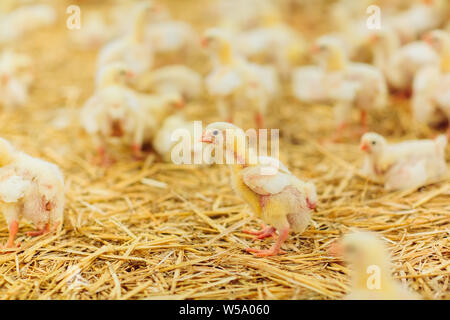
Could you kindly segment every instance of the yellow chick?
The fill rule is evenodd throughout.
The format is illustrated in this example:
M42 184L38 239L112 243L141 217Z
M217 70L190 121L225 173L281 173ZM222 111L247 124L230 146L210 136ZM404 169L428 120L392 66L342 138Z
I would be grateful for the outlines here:
M317 197L315 185L310 182L304 182L296 177L278 160L271 157L261 156L257 157L253 148L246 148L246 137L243 130L232 124L224 122L218 122L208 125L203 134L202 139L204 143L214 144L216 154L222 150L231 170L232 184L235 190L251 207L256 216L271 226L264 227L261 231L244 231L255 236L259 239L274 236L276 231L280 234L270 250L263 250L248 248L247 251L261 257L276 255L282 252L280 247L288 237L290 231L302 233L310 223L312 210L316 208Z
M9 237L6 247L9 248L15 247L14 239L18 231L19 220L23 217L33 222L38 230L27 233L31 236L37 236L54 230L62 224L65 198L64 193L64 182L62 174L57 166L43 160L32 157L22 152L16 150L9 142L4 139L0 138L0 209L5 217L9 230Z
M384 181L386 190L399 190L419 187L429 183L436 182L444 176L447 170L445 158L445 150L447 143L447 139L445 135L438 136L435 140L413 140L389 145L381 135L370 132L362 135L360 148L367 153L365 165L363 169L364 173L376 178L380 178Z
M330 250L330 254L337 256L343 256L350 265L351 271L351 288L350 293L343 298L349 300L416 300L421 299L418 294L411 292L391 277L391 267L388 254L384 244L374 233L368 232L354 232L345 235L341 240L331 246Z

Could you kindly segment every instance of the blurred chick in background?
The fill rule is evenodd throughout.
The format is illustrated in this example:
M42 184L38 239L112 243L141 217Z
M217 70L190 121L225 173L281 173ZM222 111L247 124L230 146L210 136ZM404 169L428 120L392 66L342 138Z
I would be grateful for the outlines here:
M348 262L351 270L351 286L350 293L343 298L349 300L417 300L422 298L419 295L410 291L399 282L393 279L391 275L391 266L388 253L384 244L374 233L358 231L346 234L341 240L331 246L329 250L332 255L342 257Z
M387 106L387 86L383 75L377 68L367 64L349 62L339 40L331 36L323 36L317 40L312 50L319 60L322 67L325 71L326 75L323 85L327 99L334 105L335 116L337 123L337 129L333 140L339 140L344 130L347 126L350 115L353 108L359 109L361 114L361 124L363 132L367 130L367 111L380 110Z
M370 40L374 53L374 58L373 65L383 72L390 87L395 92L405 93L409 97L412 92L412 85L415 77L419 70L425 67L439 64L439 57L430 45L423 41L414 41L402 46L397 34L390 28L386 27L378 31L374 31L370 36Z
M133 28L125 35L105 45L99 52L97 63L97 67L100 68L105 66L113 62L123 62L138 76L149 70L153 65L153 49L151 43L146 42L144 28L148 17L151 11L151 7L148 2L143 2L134 8L134 15Z
M264 117L269 104L279 92L279 81L276 72L273 68L248 62L245 58L236 52L231 42L231 37L229 33L221 29L213 28L206 31L202 43L209 50L213 66L213 70L205 79L206 88L209 94L215 98L219 113L222 118L230 121L232 120L233 110L236 106L240 106L253 109L255 114L255 122L258 128L264 128Z
M283 22L280 14L275 7L264 12L262 26L238 34L235 43L237 51L249 59L262 63L270 63L275 66L282 78L288 78L294 65L301 63L304 59L304 55L306 52L306 45L300 35L292 28Z
M414 118L419 122L431 125L437 124L446 120L448 124L447 137L450 138L450 34L441 30L435 30L425 35L424 39L436 50L439 55L439 64L426 67L420 70L414 80L413 88L412 107Z
M443 178L447 171L447 167L445 159L445 150L447 143L447 138L443 135L439 136L434 140L414 140L393 144L388 144L384 138L378 134L374 133L367 133L361 137L360 149L367 153L363 171L364 174L377 178L381 178L384 184L386 190L400 190L416 188L431 183L436 182Z
M11 50L4 50L0 57L0 105L7 109L13 109L17 107L23 107L28 102L29 88L34 78L33 71L33 66L31 58L27 55L17 53Z

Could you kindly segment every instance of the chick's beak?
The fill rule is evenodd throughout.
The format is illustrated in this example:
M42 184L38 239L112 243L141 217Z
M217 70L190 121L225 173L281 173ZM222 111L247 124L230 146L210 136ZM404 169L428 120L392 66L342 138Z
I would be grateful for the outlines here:
M376 34L371 34L369 38L369 42L373 44L374 43L375 43L379 40L379 36Z
M180 100L175 104L176 108L180 109L184 108L185 104L184 100Z
M427 33L422 37L423 41L424 41L429 44L431 45L432 43L432 38L430 33Z
M212 143L213 141L212 136L209 134L205 132L203 132L200 142L207 143Z
M207 47L209 42L208 39L209 38L204 37L200 40L202 41L200 42L202 47L205 48Z
M319 52L320 51L320 47L316 44L312 45L310 48L310 52L313 54L315 54Z
M9 79L8 75L4 74L1 76L1 83L3 86L7 85L7 84L9 80Z
M129 71L126 73L126 77L131 80L132 79L134 79L135 75L133 72Z
M360 150L368 152L366 151L370 151L370 147L369 146L366 142L362 142L360 145Z

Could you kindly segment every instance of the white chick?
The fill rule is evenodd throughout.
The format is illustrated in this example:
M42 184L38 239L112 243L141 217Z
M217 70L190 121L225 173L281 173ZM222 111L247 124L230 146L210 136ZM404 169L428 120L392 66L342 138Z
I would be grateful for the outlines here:
M114 62L124 62L136 75L140 75L150 69L153 64L153 50L151 44L146 42L144 34L144 28L146 20L150 12L151 6L145 2L139 4L135 9L135 19L133 22L133 28L130 33L109 43L101 49L98 57L97 64L99 68Z
M330 253L339 256L343 256L350 265L351 273L351 288L350 293L343 298L349 300L417 300L422 298L417 294L410 291L399 282L393 279L391 273L391 265L389 255L383 242L374 233L358 231L347 234L330 248Z
M198 42L198 36L192 26L185 22L181 21L167 20L169 21L159 21L148 24L145 28L145 39L153 45L154 53L159 54L177 53L185 57L190 57L199 49Z
M414 80L413 87L412 108L414 117L417 121L431 125L450 119L450 36L447 32L440 30L435 30L424 36L425 40L439 53L440 59L440 65L427 67L420 70ZM449 125L447 135L450 139L450 120Z
M262 27L257 28L246 31L238 35L235 43L238 52L250 59L255 59L262 58L264 63L273 63L282 77L287 78L290 74L292 68L294 64L302 61L306 46L304 41L296 31L281 21L280 15L275 9L265 13L263 19L264 23Z
M54 230L63 223L64 198L64 182L62 174L57 166L43 160L32 157L15 149L9 142L4 139L0 138L0 207L5 217L9 230L9 237L6 247L9 248L15 247L14 239L18 231L19 222L22 217L32 221L37 230L27 234L34 237Z
M390 87L396 91L405 92L409 95L412 91L412 86L416 73L421 69L427 66L439 64L439 57L429 44L423 41L415 41L402 46L397 34L390 28L385 28L371 34L370 40L374 48L374 65L381 70L382 70Z
M199 97L203 92L203 81L202 76L195 71L183 65L170 65L153 70L144 76L137 85L139 89L145 91L150 89L152 91L158 93L178 93L182 95L185 100L190 100Z
M367 112L385 108L387 104L387 97L388 93L386 81L380 70L370 65L362 63L355 63L349 62L345 54L340 41L334 37L328 36L320 37L313 48L313 52L317 55L323 66L326 71L326 76L323 85L326 91L327 99L334 104L337 129L335 139L339 139L348 123L348 119L352 108L356 108L360 110L361 116L361 123L363 131L367 131Z
M244 105L255 110L255 120L258 127L260 128L264 127L264 117L267 108L271 100L275 98L279 90L279 82L276 72L273 68L250 63L236 53L232 47L229 34L223 30L219 29L209 29L202 40L203 46L207 47L211 52L211 58L213 62L213 71L209 74L205 80L208 93L215 98L220 115L226 119L231 120L231 109L238 105Z
M135 158L139 159L143 158L142 148L145 143L151 143L165 119L178 110L181 110L184 106L184 101L182 97L179 93L147 94L141 94L135 93L138 100L138 120L132 146L133 153Z
M27 103L29 87L33 80L32 65L30 57L26 55L17 53L10 50L5 50L0 57L0 105L7 109L12 109L23 106Z
M35 30L41 27L52 25L56 22L56 13L54 8L51 5L38 4L34 5L30 5L22 6L8 14L0 15L0 44L10 42L16 40L27 33Z
M72 40L75 44L83 49L87 50L100 48L103 44L112 39L115 33L113 29L106 22L101 13L96 11L94 12L87 12L83 17L83 25L81 29L77 30L71 30L69 34L70 34Z
M163 160L167 162L171 162L172 151L175 145L180 142L172 140L172 136L175 130L183 130L190 135L190 139L185 142L190 142L188 148L191 152L191 160L197 152L200 156L202 153L202 146L200 141L195 141L195 128L193 122L189 122L184 118L182 114L176 114L166 118L163 122L161 126L158 130L153 140L152 145L155 150L158 154L162 156Z
M80 112L80 121L86 132L92 136L97 147L100 158L100 163L104 165L109 165L111 161L106 152L106 141L113 137L129 141L134 139L133 150L138 148L137 142L140 138L137 132L138 124L144 120L139 117L139 101L135 94L123 84L129 76L130 71L127 66L121 63L114 63L99 70L97 77L97 91L86 102Z
M326 91L323 85L326 75L325 71L322 67L318 66L303 66L294 69L292 73L292 92L295 98L302 102L312 104L323 103L327 102L327 96Z
M34 79L33 70L33 63L31 57L26 54L19 53L12 50L7 49L2 52L0 59L0 73L13 77L17 79L26 86L29 87Z
M244 231L247 233L256 235L258 239L274 236L276 231L280 234L270 250L247 249L248 252L252 252L261 257L276 255L282 252L281 246L287 238L291 230L300 233L304 232L311 220L311 211L316 208L317 197L315 185L310 182L304 182L296 177L277 159L271 157L261 156L257 157L254 149L246 147L246 139L244 131L232 124L224 122L218 122L208 125L202 136L202 142L214 144L216 148L223 148L223 152L226 159L234 159L234 163L228 163L231 170L232 184L236 192L249 204L256 215L270 226L265 227L259 231ZM231 135L235 137L230 139L226 135Z
M445 20L448 7L448 0L421 0L421 3L415 4L405 11L397 15L387 19L386 23L391 26L397 33L403 43L407 43L416 39L422 34L427 31L440 27Z
M386 190L401 190L420 187L427 184L437 182L446 174L447 168L445 158L445 150L447 143L445 135L438 136L435 140L412 140L394 144L388 144L384 138L380 135L375 133L367 133L362 136L361 141L360 148L367 153L365 164L363 170L365 174L382 180Z

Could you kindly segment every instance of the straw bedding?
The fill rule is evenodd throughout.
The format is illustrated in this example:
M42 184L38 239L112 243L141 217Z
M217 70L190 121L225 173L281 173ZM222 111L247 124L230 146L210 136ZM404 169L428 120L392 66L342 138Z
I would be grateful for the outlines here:
M273 106L267 124L281 130L280 157L297 176L314 181L318 187L319 203L312 224L303 235L292 235L285 244L286 254L268 258L257 258L243 250L250 246L269 248L273 239L254 241L241 231L243 227L258 228L259 222L253 218L249 209L231 190L227 166L195 167L162 163L152 152L143 163L132 160L128 152L115 149L116 164L107 169L92 165L93 145L77 123L77 110L92 92L96 53L75 50L68 43L64 18L57 27L37 31L13 47L34 56L37 77L28 107L11 113L0 112L1 135L26 152L53 162L62 167L66 182L66 206L64 227L57 233L31 238L24 233L33 227L23 221L19 233L20 248L0 255L0 299L338 299L348 291L348 270L343 263L327 254L327 246L353 227L375 231L388 242L393 258L395 276L428 299L450 299L449 283L450 267L449 225L450 217L450 182L446 181L408 192L385 192L380 184L368 181L357 173L364 155L358 150L358 139L350 138L339 144L323 144L320 140L330 135L333 125L332 110L326 106L304 106L292 100L288 93ZM430 136L431 132L412 123L406 102L393 100L392 107L372 120L370 126L393 141L410 138ZM201 119L205 124L218 119L213 105L206 99L188 106L186 112L190 119ZM0 240L6 242L8 231L3 218L0 223ZM237 119L238 124L250 123L249 116L242 112ZM58 8L63 18L65 9L63 1Z

